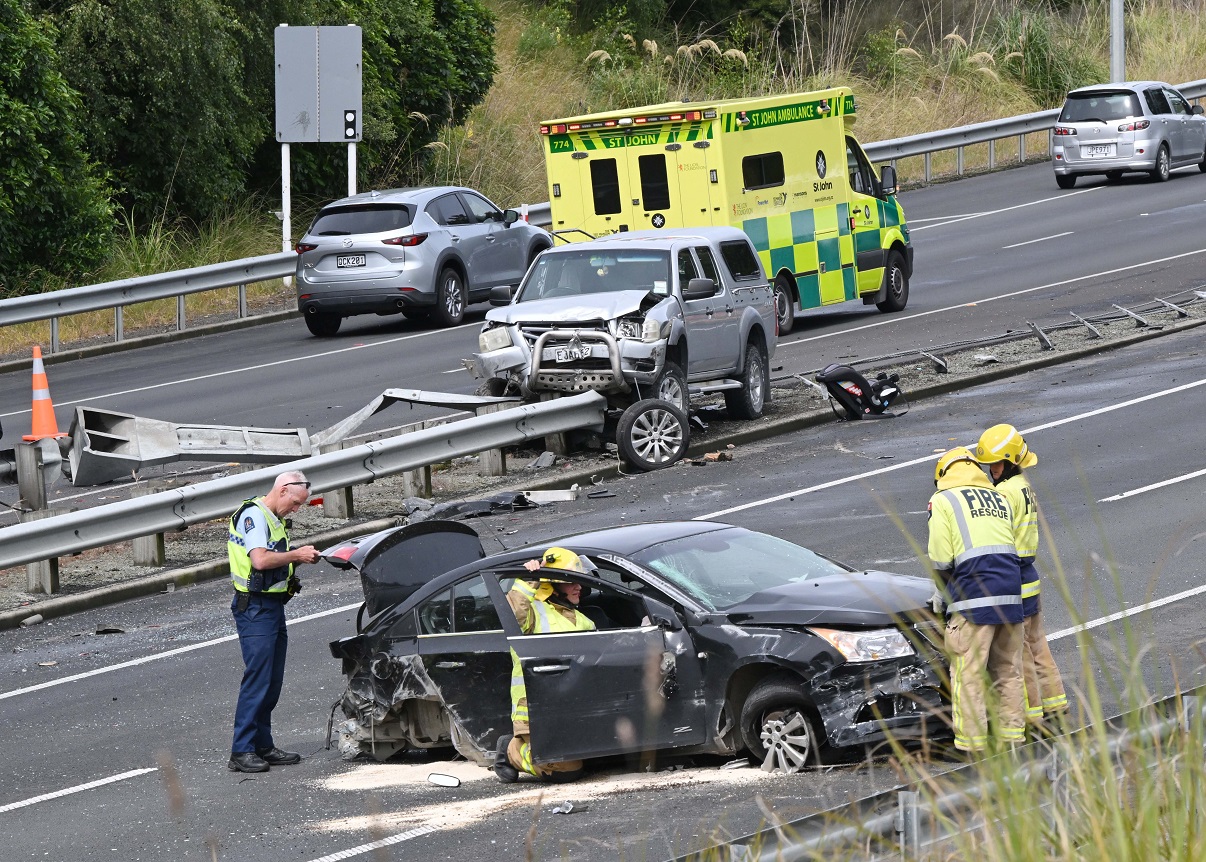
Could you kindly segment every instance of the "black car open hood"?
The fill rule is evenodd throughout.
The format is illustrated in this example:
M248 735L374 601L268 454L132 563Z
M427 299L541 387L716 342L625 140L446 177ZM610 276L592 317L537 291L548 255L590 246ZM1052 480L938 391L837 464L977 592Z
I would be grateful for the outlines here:
M725 613L733 623L740 625L802 626L807 625L836 626L884 626L893 624L895 616L923 609L933 591L933 585L928 579L877 571L844 573L793 583L754 594L742 603L726 609Z

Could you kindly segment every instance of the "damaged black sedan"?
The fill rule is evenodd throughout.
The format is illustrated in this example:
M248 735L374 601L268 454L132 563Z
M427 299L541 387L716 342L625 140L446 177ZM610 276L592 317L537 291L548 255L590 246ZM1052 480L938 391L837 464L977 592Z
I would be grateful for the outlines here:
M731 525L694 521L622 526L549 541L591 559L598 575L564 575L584 586L579 608L596 622L597 631L522 635L505 597L516 578L532 578L523 568L544 546L486 556L474 530L458 522L428 522L392 529L327 550L325 559L361 574L367 596L356 634L331 643L332 654L341 660L349 684L337 705L345 716L337 725L342 754L350 759L364 753L381 761L401 751L449 746L481 765L491 764L497 738L511 728L509 692L512 648L520 658L532 721L532 747L542 760L557 761L673 749L678 753L748 754L768 771L796 772L828 752L886 741L948 736L939 625L928 612L930 580L878 571L857 571L782 539Z

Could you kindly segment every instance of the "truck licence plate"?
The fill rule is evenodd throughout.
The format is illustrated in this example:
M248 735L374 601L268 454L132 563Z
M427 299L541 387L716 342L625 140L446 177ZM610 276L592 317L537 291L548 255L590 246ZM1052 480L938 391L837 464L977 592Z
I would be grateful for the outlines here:
M556 348L554 350L554 359L558 362L565 362L574 361L590 357L592 349L588 346L583 346Z
M337 268L346 268L363 267L366 263L366 258L364 254L353 254L351 255L341 255L337 256Z
M1114 156L1114 144L1099 144L1097 145L1082 145L1081 149L1082 157L1095 158Z

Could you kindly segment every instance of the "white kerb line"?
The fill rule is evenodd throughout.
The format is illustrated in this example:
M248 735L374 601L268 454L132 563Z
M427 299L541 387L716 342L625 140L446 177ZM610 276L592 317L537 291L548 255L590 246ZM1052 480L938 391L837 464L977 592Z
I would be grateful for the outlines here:
M429 825L425 825L372 842L324 856L310 862L335 862L346 859L401 842L432 832L436 831L436 827Z
M24 800L0 806L0 814L42 802L93 789L99 787L157 771L155 767L134 770L72 787L37 796Z

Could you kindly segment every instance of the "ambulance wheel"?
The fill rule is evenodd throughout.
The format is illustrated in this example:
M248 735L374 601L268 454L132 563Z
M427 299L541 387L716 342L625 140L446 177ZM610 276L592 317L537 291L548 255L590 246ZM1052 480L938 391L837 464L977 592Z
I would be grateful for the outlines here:
M1055 177L1057 185L1060 189L1071 189L1075 186L1076 180L1076 175L1061 175L1057 174Z
M775 278L774 287L774 295L775 311L777 319L778 335L782 336L790 333L794 327L795 311L795 306L791 284L786 276L781 275Z
M654 385L653 392L654 397L673 404L685 413L688 408L688 390L686 377L683 371L676 363L667 361L664 366Z
M342 320L341 315L319 312L307 312L304 317L307 328L315 337L330 337L335 335L339 330Z
M893 250L889 253L885 267L884 278L886 287L885 298L876 305L881 312L889 313L902 311L906 307L909 294L909 282L905 270L904 256L897 250Z
M741 377L742 387L738 389L724 390L727 411L732 418L749 420L756 419L762 416L769 391L769 367L764 346L760 343L747 344L744 367Z
M627 466L640 471L650 471L673 465L685 455L689 441L689 427L687 415L675 405L657 398L641 400L627 408L620 417L617 430L617 444L620 457Z
M445 327L459 325L463 320L466 302L466 288L463 278L457 270L451 267L446 267L441 271L437 284L437 303L434 309L434 316L437 323Z

